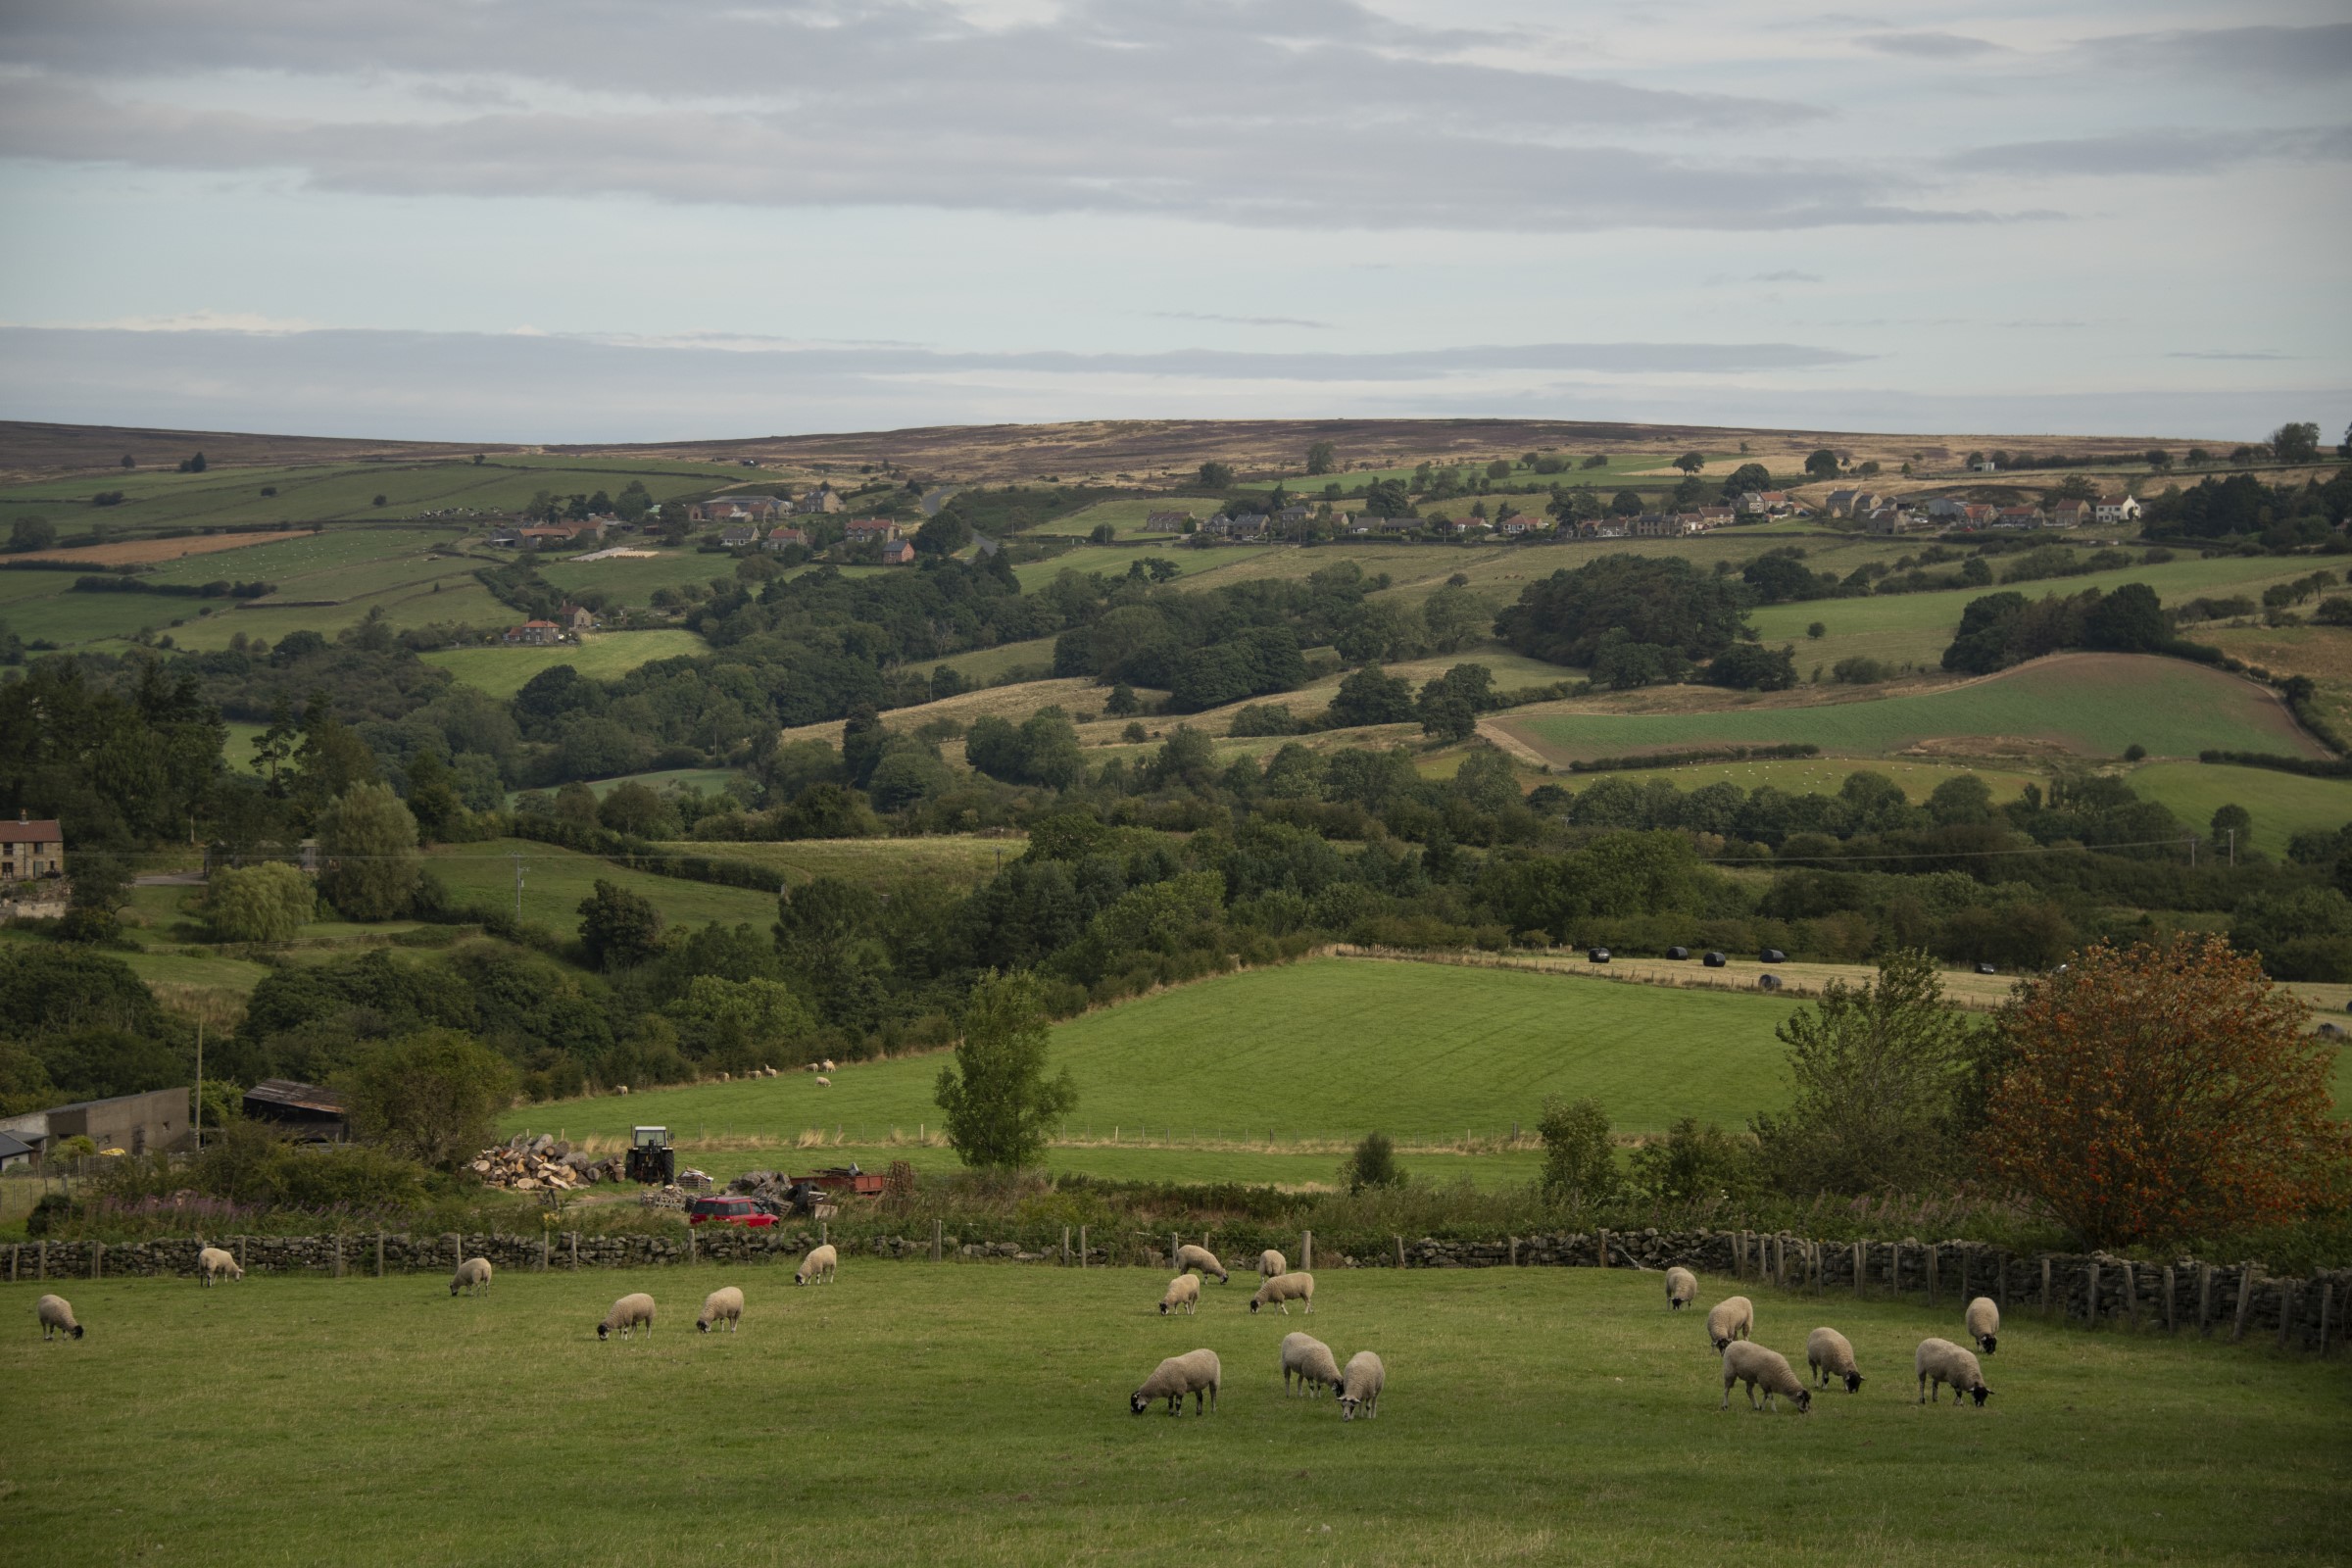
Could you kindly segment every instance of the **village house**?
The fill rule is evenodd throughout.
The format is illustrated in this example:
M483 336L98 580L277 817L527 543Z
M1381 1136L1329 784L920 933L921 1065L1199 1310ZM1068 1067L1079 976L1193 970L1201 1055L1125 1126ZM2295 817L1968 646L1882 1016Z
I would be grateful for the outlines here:
M796 514L828 514L840 513L843 505L839 497L826 484L804 495L792 504L791 512Z
M576 538L574 530L568 527L553 525L540 525L520 528L517 538L520 545L534 550L559 549L570 546Z
M1689 515L1694 518L1701 530L1734 525L1737 520L1737 512L1731 507L1727 506L1701 507Z
M897 565L910 564L916 560L916 553L911 542L904 539L895 539L881 545L880 558L884 564Z
M1882 498L1867 490L1853 489L1840 489L1830 493L1823 507L1828 515L1836 517L1862 517L1871 510L1882 504Z
M510 629L504 635L504 640L510 644L523 646L553 646L562 643L564 635L563 628L556 622L543 619L535 619Z
M727 548L743 548L752 546L760 540L761 530L756 524L740 523L725 527L720 536L720 543Z
M586 608L577 605L566 607L563 613L560 623L575 636L597 630L599 626L598 617Z
M1549 525L1542 514L1534 514L1516 513L1497 520L1497 531L1507 536L1518 537L1536 531L1541 531Z
M58 877L64 874L62 827L57 819L30 819L22 808L16 822L0 822L0 880L26 880L38 877Z
M845 542L852 547L869 544L891 543L899 538L899 525L890 519L870 517L849 519L844 525Z
M1194 514L1188 511L1166 510L1154 510L1147 515L1145 526L1146 532L1183 533L1186 525L1195 521Z
M1982 458L1967 466L1974 471L1982 473L1991 473L1999 471L1999 465L1994 460L1987 458Z
M2127 494L2116 496L2100 496L2094 505L2094 519L2101 524L2114 524L2136 520L2141 513L2140 503L2132 496Z
M1304 504L1293 504L1282 509L1274 514L1274 522L1287 534L1302 532L1306 528L1310 514L1310 508Z
M1777 515L1799 510L1787 491L1750 491L1742 494L1734 504L1737 511L1747 515Z
M1873 535L1885 536L1898 534L1926 525L1926 518L1895 507L1885 506L1872 509L1864 519L1866 530Z
M2059 527L2073 527L2088 523L2093 517L2093 509L2088 501L2071 499L2057 503L2051 510L2049 516L2049 525Z
M2021 529L2040 527L2044 521L2043 513L2035 506L2015 506L1999 509L1992 522L1993 527Z
M780 552L792 546L808 547L808 538L805 531L794 527L780 525L771 530L762 542L762 548L771 552Z
M522 542L520 530L513 526L503 525L489 530L486 541L490 546L500 548L518 548Z
M771 522L787 510L788 503L769 495L751 494L721 496L691 505L687 510L690 520L707 522L719 521L751 521Z

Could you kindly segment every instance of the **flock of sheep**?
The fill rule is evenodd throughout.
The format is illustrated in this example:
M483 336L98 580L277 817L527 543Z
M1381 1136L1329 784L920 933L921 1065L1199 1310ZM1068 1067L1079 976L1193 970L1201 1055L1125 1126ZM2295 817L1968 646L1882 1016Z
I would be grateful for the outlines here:
M1744 1385L1751 1409L1771 1410L1781 1398L1807 1414L1814 1394L1783 1354L1752 1342L1755 1306L1746 1296L1732 1296L1706 1312L1706 1335L1721 1358L1722 1410L1736 1385ZM1374 1351L1360 1351L1342 1366L1328 1346L1302 1331L1282 1340L1279 1362L1285 1393L1319 1398L1325 1389L1336 1389L1342 1419L1375 1418L1386 1366ZM1198 1415L1214 1412L1221 1388L1222 1364L1214 1350L1202 1348L1163 1359L1128 1399L1137 1415L1163 1399L1173 1417L1191 1396ZM1933 1336L1920 1342L1913 1359L1921 1403L1938 1402L1943 1386L1951 1386L1956 1408L1965 1395L1981 1407L1989 1395L1975 1351ZM1229 1272L1207 1248L1187 1244L1176 1251L1177 1272L1157 1304L1162 1315L1196 1315L1203 1277L1229 1282ZM1313 1312L1314 1276L1290 1270L1282 1253L1268 1249L1256 1261L1262 1283L1248 1304L1252 1313L1271 1305L1288 1315L1292 1300ZM1812 1330L1805 1345L1808 1369L1823 1390L1839 1380L1851 1395L1865 1382L1848 1339L1826 1325ZM599 1341L653 1331L657 1304L650 1294L634 1293L620 1297L595 1330ZM699 1331L738 1331L745 1304L743 1291L730 1285L710 1293L696 1321ZM43 1339L81 1339L85 1332L66 1298L47 1293L35 1304ZM1988 1356L1996 1348L2000 1316L1995 1301L1980 1296L1968 1303L1963 1317L1968 1337ZM824 1244L805 1254L794 1275L796 1285L833 1283L838 1265L838 1249ZM450 1295L474 1295L490 1288L494 1270L487 1257L473 1256L461 1262L449 1282ZM223 1277L242 1280L244 1272L230 1252L207 1246L198 1255L199 1284L210 1289ZM1669 1267L1663 1284L1670 1311L1693 1303L1699 1283L1690 1269Z
M1733 1296L1716 1304L1706 1315L1706 1334L1722 1360L1722 1409L1728 1408L1733 1387L1744 1384L1751 1409L1773 1409L1776 1397L1788 1399L1800 1413L1808 1413L1813 1394L1781 1353L1751 1342L1755 1307L1746 1296ZM1976 1352L1947 1340L1932 1336L1918 1345L1914 1362L1921 1403L1937 1402L1944 1385L1952 1387L1956 1408L1966 1395L1981 1408L1992 1392L1984 1383ZM1806 1348L1808 1368L1824 1389L1835 1379L1843 1382L1848 1393L1857 1393L1863 1382L1850 1342L1838 1330L1824 1326L1809 1333ZM1968 1335L1986 1355L1995 1351L1999 1326L1998 1306L1990 1298L1977 1297L1965 1308L1964 1321ZM1692 1271L1679 1266L1667 1269L1664 1283L1669 1308L1678 1311L1694 1299L1698 1284Z

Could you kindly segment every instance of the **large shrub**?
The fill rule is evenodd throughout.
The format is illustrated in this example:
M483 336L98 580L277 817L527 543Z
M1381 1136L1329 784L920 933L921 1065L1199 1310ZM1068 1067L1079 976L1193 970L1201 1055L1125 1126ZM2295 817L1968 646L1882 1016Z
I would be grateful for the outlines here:
M214 871L208 886L207 914L216 939L223 942L281 943L291 940L316 914L317 891L310 877L297 866L278 861L269 861L246 867Z

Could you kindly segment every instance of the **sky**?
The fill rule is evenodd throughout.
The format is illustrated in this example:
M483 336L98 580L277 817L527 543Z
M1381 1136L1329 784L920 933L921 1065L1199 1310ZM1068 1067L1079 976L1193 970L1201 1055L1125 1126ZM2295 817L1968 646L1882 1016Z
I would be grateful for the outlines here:
M0 417L462 441L665 440L1091 417L1529 416L1897 431L2257 438L2285 419L2317 419L2332 441L2352 417L2352 14L2340 0L2066 0L1874 5L1852 12L1718 0L1579 5L1560 0L10 0L0 29Z

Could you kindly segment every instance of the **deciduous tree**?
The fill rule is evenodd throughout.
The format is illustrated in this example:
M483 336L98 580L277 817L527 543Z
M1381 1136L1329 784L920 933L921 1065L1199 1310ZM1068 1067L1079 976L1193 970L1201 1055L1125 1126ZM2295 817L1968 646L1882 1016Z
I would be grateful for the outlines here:
M2305 1211L2352 1156L2352 1135L2333 1115L2329 1081L2336 1047L2304 1031L2309 1007L2267 978L2254 957L2234 953L2222 938L2207 936L2120 950L2103 944L2082 952L2065 971L2027 984L1994 1019L1999 1045L1986 1104L1985 1148L1993 1167L2091 1246L2115 1246L2219 1236L2289 1219Z
M1050 1032L1041 982L1029 971L1003 974L992 970L981 978L966 1004L963 1039L955 1052L955 1065L941 1068L934 1098L945 1113L948 1138L965 1165L1013 1170L1035 1163L1052 1134L1077 1102L1077 1089L1066 1067L1056 1078L1047 1078Z
M373 1049L340 1079L355 1135L442 1169L453 1169L492 1141L497 1116L514 1097L515 1076L506 1060L466 1033L435 1028Z

